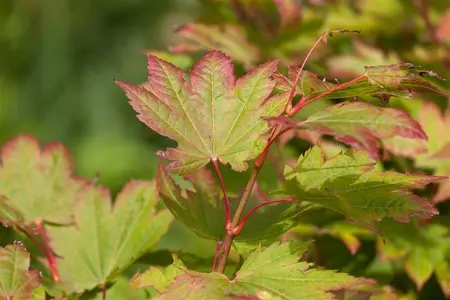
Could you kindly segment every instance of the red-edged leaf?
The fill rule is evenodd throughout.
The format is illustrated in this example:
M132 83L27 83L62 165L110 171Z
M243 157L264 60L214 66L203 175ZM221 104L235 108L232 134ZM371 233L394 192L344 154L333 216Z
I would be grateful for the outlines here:
M184 40L184 41L171 47L171 51L177 53L195 52L203 50L212 50L217 49L227 53L234 59L248 65L252 65L259 60L259 52L257 48L249 42L245 33L241 27L230 24L215 25L198 23L194 23L180 27L177 32Z
M373 221L389 217L401 222L408 221L408 217L415 216L429 218L439 213L432 205L421 198L411 193L409 189L417 188L444 178L434 176L403 174L391 171L381 172L373 170L375 163L364 151L358 151L350 150L326 160L320 147L315 146L300 157L295 168L285 167L285 174L286 181L283 186L286 194L295 195L298 200L319 204L341 213L354 220L362 222L368 225L373 225Z
M309 130L313 130L323 134L333 135L336 139L345 143L357 149L365 149L374 157L378 157L377 139L383 139L397 136L421 139L427 139L426 135L418 123L414 120L404 111L398 109L378 107L374 105L362 102L343 102L336 105L329 107L310 116L304 121L300 123L300 126Z
M438 74L432 71L422 70L419 69L414 65L410 63L400 63L396 64L383 66L366 66L366 75L370 84L380 87L381 91L375 96L381 99L385 96L389 99L391 92L400 91L427 93L434 93L444 95L444 93L438 89L429 82L423 79L424 76L435 77L442 79Z
M149 84L151 88L146 89L142 87L117 81L118 85L124 89L132 106L138 113L138 118L155 131L178 142L178 147L159 153L163 157L173 161L168 168L175 173L185 174L198 170L212 160L218 160L225 164L229 163L235 171L245 171L248 166L246 161L255 158L264 148L267 143L267 137L261 136L268 131L268 125L262 116L276 116L282 113L288 97L287 93L279 94L269 97L275 84L270 78L277 68L278 61L271 61L257 67L235 82L233 67L230 57L218 51L211 51L196 63L190 74L190 82L186 82L184 72L171 64L153 56L149 55Z
M30 255L21 244L15 244L13 245L9 245L4 248L0 248L0 298L8 300L17 299L21 298L28 299L32 297L33 290L41 284L41 276L38 270L29 271Z
M2 166L0 164L0 195L5 196L0 202L0 220L6 224L11 224L16 222L28 224L45 221L61 224L68 224L72 222L72 213L77 194L82 185L82 181L72 177L73 166L68 150L60 143L50 143L41 151L38 140L30 135L21 135L6 143L3 147L1 153Z

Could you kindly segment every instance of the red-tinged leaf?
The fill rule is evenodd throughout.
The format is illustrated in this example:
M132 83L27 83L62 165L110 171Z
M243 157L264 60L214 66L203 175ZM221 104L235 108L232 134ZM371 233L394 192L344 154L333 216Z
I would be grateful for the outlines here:
M438 74L432 71L422 70L419 69L411 63L399 63L399 64L380 66L366 66L366 75L370 84L378 86L385 91L380 91L377 97L382 97L382 95L386 95L388 100L392 91L401 91L427 93L434 93L444 95L444 93L427 81L423 79L423 76L435 77L442 79Z
M420 187L429 183L442 179L442 177L419 175L402 174L391 171L381 172L373 170L375 163L364 151L354 151L350 150L326 160L320 147L315 146L299 158L296 168L285 167L285 175L284 192L289 195L295 195L296 199L322 205L345 215L353 220L363 222L368 225L373 225L373 221L388 217L401 221L408 221L408 217L415 216L429 218L439 213L432 205L407 190Z
M280 28L282 29L296 27L300 21L301 15L301 11L300 4L294 0L273 0L278 10L280 17Z
M11 299L28 299L32 297L33 289L37 288L41 283L42 279L38 270L29 271L30 259L30 255L22 245L16 244L10 245L0 249L0 297L7 300Z
M391 96L410 96L411 92L415 92L445 94L427 81L422 78L424 75L441 78L438 74L432 71L418 70L414 65L407 63L400 64L383 66L365 66L366 71L365 75L355 78L355 82L350 82L344 87L337 89L338 85L319 80L313 73L302 73L296 89L296 94L302 94L307 100L320 97L320 99L337 99L352 98L360 96L369 95L380 99L383 104L387 104ZM288 76L276 73L275 78L278 83L278 89L287 91L291 90L297 76L296 68L290 68ZM309 79L307 82L305 78Z
M438 203L450 200L450 172L447 176L447 178L441 182L440 183L437 191L433 198L433 203Z
M235 171L245 171L248 166L246 161L254 158L261 153L267 143L267 136L261 136L268 131L268 124L262 117L279 115L283 112L288 96L287 92L270 97L274 84L270 78L277 68L278 61L271 61L255 68L235 82L232 62L228 56L218 51L211 51L197 62L190 74L190 82L185 81L183 71L168 63L153 56L149 56L149 89L117 81L118 85L124 89L132 106L138 113L138 118L155 131L178 142L178 148L170 148L165 152L161 152L160 156L173 161L168 168L175 173L185 174L198 170L212 160L218 160L225 164L229 163Z
M0 202L0 219L5 224L23 223L27 225L44 221L60 224L68 224L72 222L72 213L77 194L83 183L72 176L73 167L71 158L67 150L61 143L50 143L42 151L36 138L27 135L21 135L6 143L1 150L0 181L0 195L5 196Z
M252 65L259 60L259 52L257 48L249 42L245 33L241 27L230 24L213 25L198 23L194 23L180 27L177 32L185 41L171 47L171 51L177 53L195 52L205 50L212 50L216 49L228 53L233 59L241 62L247 65Z
M426 135L418 123L414 120L404 111L398 109L378 107L374 105L362 102L343 102L336 105L329 107L310 116L304 121L300 122L300 127L315 131L320 133L334 136L336 139L349 145L357 149L365 149L370 153L372 157L378 157L377 139L382 139L391 138L397 136L421 139L427 139Z

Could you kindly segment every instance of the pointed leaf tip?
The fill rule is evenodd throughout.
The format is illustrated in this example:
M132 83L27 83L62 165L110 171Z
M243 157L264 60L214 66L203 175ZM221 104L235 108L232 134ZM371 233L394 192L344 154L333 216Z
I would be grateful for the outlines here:
M389 217L402 221L414 216L429 218L439 213L434 207L423 199L413 194L408 190L438 179L433 176L402 174L391 171L381 172L373 170L373 165L368 156L363 154L363 151L356 152L352 151L337 155L324 161L319 147L314 147L299 159L296 169L284 175L287 180L284 184L284 190L288 193L306 201L319 204L341 213L353 219L369 224L382 218Z
M230 164L235 171L245 171L248 166L246 162L260 154L267 143L266 133L269 127L263 117L279 116L283 111L287 97L278 95L269 98L274 86L271 78L278 65L278 61L270 61L255 68L235 82L233 65L230 58L222 51L210 51L197 62L191 72L191 81L187 82L183 71L171 64L152 55L148 56L149 81L146 88L117 81L118 85L123 88L133 109L138 113L138 119L157 132L178 142L178 147L158 152L159 156L172 161L168 168L172 173L186 174L200 169L212 159L217 159L225 164Z

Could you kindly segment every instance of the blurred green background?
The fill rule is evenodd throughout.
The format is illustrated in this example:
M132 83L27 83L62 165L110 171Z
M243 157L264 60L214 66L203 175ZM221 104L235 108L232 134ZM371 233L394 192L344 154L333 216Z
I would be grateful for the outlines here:
M112 82L115 78L137 83L147 78L145 48L165 50L175 37L174 26L196 19L200 8L196 0L107 0L85 1L61 0L1 0L0 5L0 144L20 133L28 133L37 136L42 143L57 140L68 146L74 158L77 174L92 178L98 174L101 182L116 191L130 178L153 178L157 159L153 154L159 146L155 145L164 141L138 121L122 90Z

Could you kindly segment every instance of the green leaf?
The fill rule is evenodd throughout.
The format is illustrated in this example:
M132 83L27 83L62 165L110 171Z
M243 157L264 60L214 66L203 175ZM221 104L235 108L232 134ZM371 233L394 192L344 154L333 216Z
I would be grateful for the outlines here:
M371 221L387 217L392 217L399 221L407 221L409 216L416 216L427 218L439 213L432 205L407 190L420 187L443 178L432 176L403 174L392 171L381 172L373 170L375 163L366 152L350 150L325 161L321 148L316 145L299 158L296 168L286 167L284 189L287 194L295 195L300 200L319 204L343 214L352 219L370 224Z
M445 268L449 265L450 259L446 256L450 249L450 237L448 229L442 225L434 224L422 225L418 231L417 224L405 224L395 223L388 220L378 223L380 230L384 233L385 243L383 243L380 238L377 242L377 248L378 255L381 260L396 260L405 256L406 259L404 267L408 275L415 283L419 291L431 276L434 272L439 270L438 276L438 280L445 291L446 286L448 286L448 276L445 275Z
M36 138L27 135L20 135L6 143L3 147L1 153L2 165L0 165L0 195L4 195L0 201L0 220L6 225L17 223L31 224L44 221L60 224L69 224L73 221L72 212L77 193L83 184L72 177L73 165L67 149L59 143L50 143L42 151Z
M265 249L259 248L252 252L234 278L230 280L222 274L214 273L207 274L190 271L186 271L184 275L176 277L175 282L168 286L167 290L156 299L226 299L230 297L256 297L266 299L330 299L329 291L361 285L373 285L372 281L355 278L349 275L328 270L312 268L313 264L299 260L300 256L307 249L308 243L285 243L281 244L277 242Z
M221 240L225 234L225 213L224 200L211 174L205 167L200 170L185 177L188 182L192 184L193 189L181 189L172 178L160 162L156 179L159 193L167 207L179 221L183 222L188 227L201 237L216 240ZM295 225L297 221L296 216L305 209L296 204L288 203L276 203L265 206L254 213L248 220L239 235L235 237L236 240L245 241L258 241L269 238L277 237ZM262 192L254 190L250 196L248 204L244 213L246 213L255 206L269 200ZM232 214L235 212L239 203L239 199L230 198L230 210Z
M181 260L180 260L175 256L173 256L174 262L173 264L165 268L161 268L151 267L143 273L136 273L130 281L130 285L134 288L142 288L151 286L161 293L166 290L167 286L174 281L175 277L185 273L186 268Z
M427 138L425 133L417 122L413 119L404 111L393 108L382 108L368 103L360 102L342 102L318 112L310 116L299 124L300 127L316 131L322 134L333 135L337 140L345 143L357 149L364 149L368 151L372 157L378 157L377 139L384 139L399 136L410 138L423 139Z
M42 280L38 270L29 271L30 255L21 244L15 244L13 245L9 245L3 248L0 248L0 297L3 299L9 300L22 298L27 299L32 297L34 289L40 285Z
M112 205L109 191L100 187L88 186L79 196L79 200L74 210L75 224L69 227L49 227L48 232L54 251L58 256L57 265L63 284L74 292L81 292L105 283L123 270L146 251L150 249L167 230L172 219L170 212L166 210L158 211L154 210L158 200L156 188L152 182L138 181L132 181L125 186Z
M198 170L212 160L218 160L225 164L229 163L235 171L245 171L248 167L246 161L254 158L261 153L267 143L267 137L261 137L268 129L268 123L260 117L267 116L277 116L283 112L288 96L287 92L270 97L274 84L270 78L277 68L278 61L271 61L257 67L235 82L233 66L230 58L220 51L211 51L196 63L190 74L190 82L186 82L184 72L171 64L149 54L149 90L142 87L117 81L118 85L124 89L132 106L138 113L138 118L155 131L178 142L178 149L170 148L165 152L159 153L161 157L174 161L168 167L174 173L186 174Z

